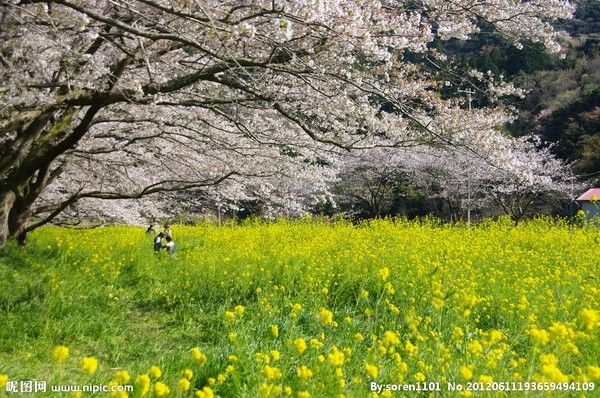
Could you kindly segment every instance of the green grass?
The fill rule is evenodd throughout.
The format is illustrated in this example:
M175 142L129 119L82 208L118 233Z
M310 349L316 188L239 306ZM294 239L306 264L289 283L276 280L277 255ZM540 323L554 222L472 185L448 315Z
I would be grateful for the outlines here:
M518 381L593 381L600 361L600 320L594 321L600 307L600 258L599 231L592 228L575 228L559 222L540 220L513 227L508 221L487 222L475 227L439 225L435 222L376 221L358 226L342 223L327 225L305 220L296 222L250 223L239 226L174 226L177 255L152 253L152 238L139 227L111 227L83 230L48 227L34 232L25 248L10 244L0 255L0 372L13 380L47 380L49 384L108 384L120 368L131 374L130 384L154 364L162 369L161 381L170 387L171 396L193 396L193 390L208 386L221 397L275 396L289 386L293 396L306 390L313 397L366 397L371 380L383 383L414 383L418 380L442 382L441 396L455 396L446 390L446 382L467 383L460 376L460 367L470 368L473 380ZM176 387L185 368L193 369L192 389L185 395ZM96 373L87 376L79 367L82 357L96 357L100 364ZM328 360L335 347L346 352L341 371ZM69 356L63 363L53 359L52 350L61 344L70 348ZM189 350L198 346L208 357L207 364L196 363ZM296 372L302 364L313 370L311 379L301 379ZM319 317L321 308L333 311L333 324ZM293 341L305 338L308 349L300 354ZM268 379L267 365L282 371L279 378ZM384 339L388 330L398 337L397 343ZM548 342L535 337L535 330L548 334ZM279 351L281 358L265 357L273 350ZM273 336L270 325L278 325L279 336ZM245 307L242 315L233 310L239 305ZM482 352L472 348L479 342Z

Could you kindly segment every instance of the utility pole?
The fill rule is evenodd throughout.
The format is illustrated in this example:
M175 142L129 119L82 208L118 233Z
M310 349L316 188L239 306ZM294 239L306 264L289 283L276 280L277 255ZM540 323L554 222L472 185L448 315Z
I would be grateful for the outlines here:
M471 189L470 178L467 182L467 223L470 227L471 221ZM457 92L461 93L465 93L467 94L468 104L468 110L471 111L472 109L472 96L475 92L475 91L468 89L466 90L457 90Z
M569 176L570 184L570 189L571 199L573 203L575 201L574 190L574 184L575 176L574 174L571 166L569 166L570 178Z
M475 91L468 89L466 90L457 90L458 93L465 93L467 94L468 104L468 110L470 111L472 108L471 103L472 105L472 95L475 94Z
M471 221L471 189L470 180L468 180L467 185L467 222L470 227Z

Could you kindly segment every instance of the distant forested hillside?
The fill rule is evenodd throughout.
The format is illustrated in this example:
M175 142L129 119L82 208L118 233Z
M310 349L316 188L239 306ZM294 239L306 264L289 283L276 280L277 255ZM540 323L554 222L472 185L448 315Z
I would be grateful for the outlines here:
M557 156L573 163L573 173L582 175L591 184L600 184L600 0L580 0L574 19L562 22L560 26L569 34L565 37L566 53L561 57L548 54L540 43L528 43L520 50L492 32L482 29L478 43L456 42L444 49L471 67L506 76L529 91L524 99L515 99L514 104L519 111L519 118L508 128L511 134L518 136L536 132L546 141L555 144L554 152ZM484 52L478 51L483 43Z

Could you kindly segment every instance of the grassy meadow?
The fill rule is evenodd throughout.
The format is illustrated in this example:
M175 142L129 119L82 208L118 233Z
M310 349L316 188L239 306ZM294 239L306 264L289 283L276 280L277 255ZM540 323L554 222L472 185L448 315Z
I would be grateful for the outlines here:
M536 220L515 227L510 221L486 222L473 227L440 225L436 222L375 221L356 226L344 222L328 224L307 220L269 223L252 222L235 226L173 226L177 254L153 253L151 237L141 227L119 226L82 230L48 227L33 232L25 249L11 244L0 255L0 398L8 395L4 387L12 380L46 380L49 384L133 384L134 392L116 392L97 396L132 397L368 397L415 396L419 393L384 391L372 394L369 383L396 384L440 382L441 392L420 392L421 396L457 397L460 393L447 390L447 383L500 382L600 382L600 230L580 228L549 220ZM547 396L599 396L600 385L593 392L556 390ZM461 392L460 396L518 396L525 392ZM49 393L35 396L92 396L86 393Z

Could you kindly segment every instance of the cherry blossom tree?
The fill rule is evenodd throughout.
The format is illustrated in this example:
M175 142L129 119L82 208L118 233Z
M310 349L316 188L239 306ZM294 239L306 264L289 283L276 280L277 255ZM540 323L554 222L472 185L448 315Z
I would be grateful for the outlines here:
M338 181L334 185L332 190L334 194L332 202L349 216L365 216L373 218L377 218L391 211L395 199L401 184L405 176L405 168L409 168L407 153L401 148L386 148L376 147L347 154L341 164Z
M500 155L487 158L464 148L447 148L442 151L438 150L425 149L418 157L414 154L407 154L406 159L412 158L413 183L426 189L432 185L438 186L436 195L447 200L457 219L464 212L470 222L470 211L493 206L498 207L507 215L517 222L527 215L533 205L538 201L552 197L567 198L570 190L570 174L567 165L552 154L549 147L544 145L531 135L517 139L506 139L497 141L493 152L500 151L504 158L502 162L495 161Z
M565 163L557 159L551 152L549 146L540 147L540 141L535 136L526 136L512 142L512 163L510 168L494 168L487 179L486 192L493 202L500 206L506 215L508 215L517 223L527 215L536 201L552 199L565 199L569 197L572 185L571 175L569 169Z
M378 146L447 145L461 141L461 108L455 99L444 99L437 93L448 75L462 77L460 73L444 67L445 58L431 46L432 40L468 39L483 21L517 45L523 40L541 41L552 51L559 51L560 34L552 29L550 21L571 16L573 5L561 0L510 1L506 0L423 0L411 2L388 0L174 0L2 0L0 8L0 249L9 235L24 243L27 231L50 220L76 201L84 199L118 200L181 190L208 187L231 181L232 192L257 195L252 179L269 178L282 182L273 185L273 193L301 174L312 173L314 181L327 181L342 151ZM491 100L515 92L514 87L474 71L463 75ZM474 135L468 139L481 147L494 141L494 134ZM493 124L495 112L480 112L485 125ZM30 223L35 211L40 222Z

